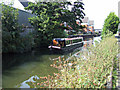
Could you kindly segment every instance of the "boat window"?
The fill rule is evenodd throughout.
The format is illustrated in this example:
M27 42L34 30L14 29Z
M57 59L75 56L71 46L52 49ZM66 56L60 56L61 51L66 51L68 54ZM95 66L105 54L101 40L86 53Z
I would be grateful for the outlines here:
M82 39L77 39L72 41L74 42L72 43L77 43L82 41Z
M60 41L60 45L61 47L65 47L65 41Z
M77 43L82 41L82 39L76 39L74 40L68 40L66 41L66 45L72 44L73 43Z
M66 45L70 44L70 40L67 40L66 43Z
M74 43L72 41L74 40L70 40L70 44Z

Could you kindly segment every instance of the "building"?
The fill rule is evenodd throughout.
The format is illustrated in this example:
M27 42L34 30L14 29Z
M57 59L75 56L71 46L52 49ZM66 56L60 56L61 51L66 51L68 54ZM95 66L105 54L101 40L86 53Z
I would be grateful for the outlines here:
M82 29L84 30L84 31L88 33L89 29L88 30L89 26L88 28L89 24L89 18L88 17L84 17L84 19L82 19L82 21L81 25L86 27Z
M94 33L94 21L93 20L89 20L89 18L88 17L84 17L84 19L82 21L81 25L86 27L84 28L82 29L87 33Z
M84 33L85 32L85 33L94 33L94 21L93 20L89 20L89 18L88 17L84 17L84 19L82 19L82 23L80 23L80 21L78 21L77 19L76 24L78 24L80 26L81 25L84 26L85 28L83 28L83 30L82 29L80 29L80 32L77 33L81 33L81 32ZM73 28L67 25L67 24L63 24L70 29L69 30L67 30L68 32L76 32L72 29ZM82 30L82 31L81 31ZM83 32L82 31L83 31Z
M89 33L90 32L94 33L94 21L92 20L89 21L89 27L88 25L89 29Z

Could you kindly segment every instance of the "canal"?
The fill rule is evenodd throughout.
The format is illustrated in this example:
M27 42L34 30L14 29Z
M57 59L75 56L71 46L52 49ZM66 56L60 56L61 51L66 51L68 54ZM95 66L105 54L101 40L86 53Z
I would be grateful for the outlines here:
M38 51L38 49L36 50L22 54L3 54L2 57L2 87L5 88L31 88L34 86L30 84L31 80L33 82L35 82L40 79L38 78L42 76L53 75L53 73L57 72L57 69L56 69L52 67L49 66L54 62L51 60L50 59L58 58L59 56L63 56L64 54L65 58L68 58L70 54L75 54L73 53L78 52L76 50L71 53L72 52L62 54L60 53L50 53L52 52L48 49L40 49ZM86 42L86 40L91 42L91 39L90 38L85 40ZM78 49L80 50L84 48L85 47L81 47L81 48ZM92 41L93 43L93 38Z

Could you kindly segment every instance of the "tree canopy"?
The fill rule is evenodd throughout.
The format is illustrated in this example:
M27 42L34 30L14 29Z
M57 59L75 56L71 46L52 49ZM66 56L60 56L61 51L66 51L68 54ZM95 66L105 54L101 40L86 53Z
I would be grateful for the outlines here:
M104 22L103 31L102 33L105 34L109 33L107 32L112 32L114 35L118 30L119 19L118 16L116 16L114 12L111 12L107 17Z
M30 2L28 7L25 8L25 9L33 11L31 12L36 15L36 16L29 18L30 23L33 25L36 30L38 38L41 38L40 41L42 40L43 41L47 41L46 44L52 39L55 38L65 37L66 35L64 31L64 29L68 29L69 28L64 26L64 22L68 23L66 24L73 28L76 31L82 27L77 24L76 25L76 20L79 20L81 23L81 19L84 18L84 14L85 15L83 11L84 10L82 1L78 1L73 3L75 4L73 6L71 2L36 2L34 3ZM67 7L72 6L72 10L67 9L69 8Z

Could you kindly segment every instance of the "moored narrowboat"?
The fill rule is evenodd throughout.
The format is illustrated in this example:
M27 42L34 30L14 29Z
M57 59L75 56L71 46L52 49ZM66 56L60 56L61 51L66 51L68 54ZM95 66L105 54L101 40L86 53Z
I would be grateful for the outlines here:
M47 48L53 49L64 50L65 51L70 50L83 46L83 37L76 37L74 38L55 38L52 40L52 44Z

